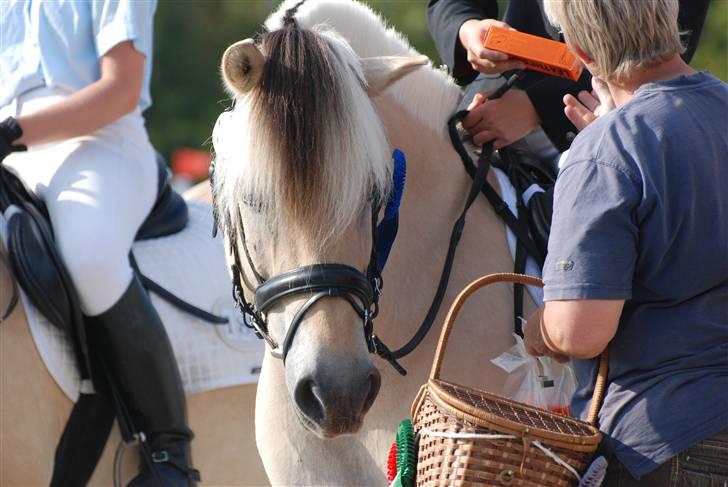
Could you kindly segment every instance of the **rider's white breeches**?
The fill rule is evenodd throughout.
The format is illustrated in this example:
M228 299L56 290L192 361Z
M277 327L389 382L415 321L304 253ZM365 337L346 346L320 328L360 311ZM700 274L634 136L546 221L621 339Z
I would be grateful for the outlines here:
M44 200L48 208L58 248L79 294L84 313L92 316L102 313L115 304L130 284L133 273L127 258L136 233L154 204L157 188L157 171L154 151L149 141L141 114L138 109L93 134L57 143L31 147L28 152L11 154L3 163L13 169L35 193ZM20 96L11 104L0 109L0 119L26 114L57 102L67 94L57 89L41 88Z

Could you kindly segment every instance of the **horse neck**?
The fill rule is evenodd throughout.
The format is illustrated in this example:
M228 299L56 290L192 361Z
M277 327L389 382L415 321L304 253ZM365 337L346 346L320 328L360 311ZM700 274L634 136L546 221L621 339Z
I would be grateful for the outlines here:
M391 147L403 150L407 159L407 178L400 213L400 231L384 274L385 290L377 332L390 347L398 347L411 338L425 315L434 295L447 251L451 230L462 209L472 181L463 168L446 132L445 115L456 111L454 106L433 116L441 127L436 129L412 116L402 102L387 92L375 100L385 127ZM507 247L504 225L483 198L478 198L469 212L465 232L458 248L447 294L431 332L413 356L430 363L444 314L453 296L471 280L488 273L512 271L513 262ZM485 306L505 324L513 320L509 316L510 300L487 292L484 297L475 299ZM488 179L494 187L499 188L491 173ZM424 372L429 370L429 365L424 364L419 368ZM510 337L506 326L502 333L502 337Z

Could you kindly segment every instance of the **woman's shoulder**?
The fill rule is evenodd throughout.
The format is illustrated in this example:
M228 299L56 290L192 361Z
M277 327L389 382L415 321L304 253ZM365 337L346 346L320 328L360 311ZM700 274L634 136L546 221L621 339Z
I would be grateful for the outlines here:
M578 164L587 163L612 168L625 174L634 181L640 181L638 164L641 141L639 139L644 132L635 130L634 121L621 107L613 110L601 116L580 132L575 139L572 144L565 162L561 169L563 171L569 167Z

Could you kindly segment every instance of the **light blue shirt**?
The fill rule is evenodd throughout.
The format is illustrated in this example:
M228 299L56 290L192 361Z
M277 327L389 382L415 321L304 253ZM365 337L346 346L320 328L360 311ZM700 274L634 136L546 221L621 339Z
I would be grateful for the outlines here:
M100 79L100 58L116 45L127 40L133 41L134 48L145 56L144 77L139 104L142 111L151 105L150 86L152 60L153 21L157 0L0 0L0 106L4 106L16 97L37 87L59 87L77 91Z

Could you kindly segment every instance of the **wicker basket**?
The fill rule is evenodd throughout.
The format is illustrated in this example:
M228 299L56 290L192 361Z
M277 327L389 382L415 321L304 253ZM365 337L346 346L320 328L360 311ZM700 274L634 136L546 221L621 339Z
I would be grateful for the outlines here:
M414 429L418 439L417 486L447 485L560 486L575 485L588 465L601 439L601 434L594 426L606 379L606 352L602 355L599 372L588 420L585 422L521 403L487 392L451 383L440 379L440 369L448 339L455 319L464 302L472 293L486 285L497 282L510 282L540 286L544 285L539 279L515 274L493 274L476 280L466 287L456 299L448 314L441 334L428 383L423 385L412 406Z

